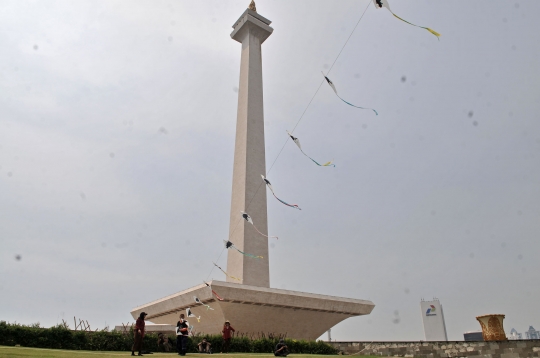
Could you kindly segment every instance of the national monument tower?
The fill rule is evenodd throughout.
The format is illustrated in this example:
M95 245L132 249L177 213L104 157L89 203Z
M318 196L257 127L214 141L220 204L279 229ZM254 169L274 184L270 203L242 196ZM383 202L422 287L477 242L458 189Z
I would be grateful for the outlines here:
M201 316L200 322L194 319L190 320L196 332L219 334L225 320L230 320L232 326L240 333L286 333L289 338L314 340L336 324L349 317L369 314L375 305L370 301L315 294L270 288L268 250L268 240L256 232L254 227L242 219L240 211L245 211L251 216L258 229L264 234L268 233L266 189L260 175L266 173L265 154L261 44L272 34L271 21L258 14L253 1L233 26L232 39L241 43L241 57L232 194L230 218L229 240L242 251L262 256L262 260L244 256L234 250L228 250L227 271L231 276L238 277L240 281L227 277L226 282L213 280L209 282L212 288L224 301L217 300L208 287L202 284L133 309L130 314L135 318L143 311L148 313L147 320L157 324L176 324L179 315L189 307L196 316ZM215 310L208 310L194 301L195 296Z

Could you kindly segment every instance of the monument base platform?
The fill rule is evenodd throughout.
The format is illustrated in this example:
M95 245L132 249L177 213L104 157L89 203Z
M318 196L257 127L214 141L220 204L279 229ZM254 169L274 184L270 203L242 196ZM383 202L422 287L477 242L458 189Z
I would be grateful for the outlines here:
M147 321L158 324L176 324L180 313L185 313L186 308L191 308L192 313L201 318L200 322L194 317L187 318L195 333L220 334L225 320L229 320L237 333L258 334L286 334L288 338L298 339L315 340L333 326L347 318L371 313L375 305L370 301L299 292L286 290L251 286L220 281L210 281L211 287L224 301L217 300L210 288L203 284L138 307L131 311L133 318L137 318L142 311L147 313ZM210 306L214 309L209 311L205 306L195 303L194 296Z

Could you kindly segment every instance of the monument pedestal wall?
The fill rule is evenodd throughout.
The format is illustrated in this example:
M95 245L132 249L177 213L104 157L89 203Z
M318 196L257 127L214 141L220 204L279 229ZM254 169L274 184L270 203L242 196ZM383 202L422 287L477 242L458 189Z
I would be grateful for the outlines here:
M176 324L180 313L184 312L189 307L195 316L200 317L200 322L195 317L187 318L197 333L220 334L225 320L229 320L237 332L252 334L263 333L285 334L290 338L312 340L316 339L333 326L347 318L357 316L369 314L374 308L374 304L370 301L346 298L237 284L219 281L211 281L211 287L224 301L219 301L213 296L210 288L203 284L156 301L138 307L130 312L135 319L143 311L148 313L147 320L157 324ZM205 303L211 306L211 310L202 305L195 303L195 296Z

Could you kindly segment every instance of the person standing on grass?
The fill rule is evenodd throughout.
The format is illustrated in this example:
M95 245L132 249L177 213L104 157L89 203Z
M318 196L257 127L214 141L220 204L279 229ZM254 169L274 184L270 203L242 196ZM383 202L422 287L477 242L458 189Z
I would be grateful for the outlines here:
M132 356L135 356L134 352L138 349L138 356L142 356L142 345L145 332L145 323L144 321L147 314L145 312L141 312L139 317L136 322L136 324L134 330L134 343L132 347Z
M232 333L233 332L235 332L235 329L231 326L229 321L227 320L226 320L222 331L223 343L222 349L222 353L228 353L229 351L230 344Z
M176 331L177 339L177 346L178 354L185 357L187 350L187 343L189 331L189 322L185 318L184 314L180 314L180 319L177 323Z

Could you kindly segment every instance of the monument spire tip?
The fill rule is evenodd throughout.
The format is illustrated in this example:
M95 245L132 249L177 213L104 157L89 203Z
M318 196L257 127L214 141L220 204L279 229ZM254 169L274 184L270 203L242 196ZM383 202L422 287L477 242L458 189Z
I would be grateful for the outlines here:
M251 2L248 7L248 9L252 10L253 11L257 12L256 7L255 1L253 0L251 0Z

